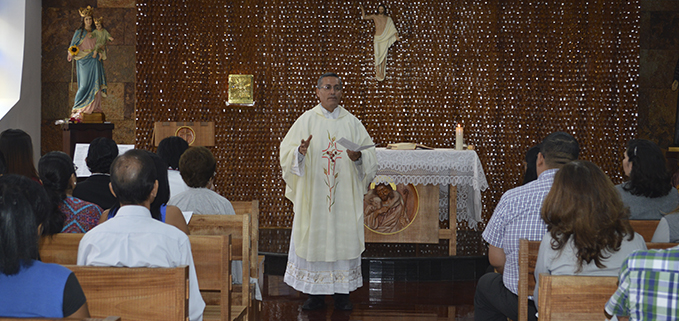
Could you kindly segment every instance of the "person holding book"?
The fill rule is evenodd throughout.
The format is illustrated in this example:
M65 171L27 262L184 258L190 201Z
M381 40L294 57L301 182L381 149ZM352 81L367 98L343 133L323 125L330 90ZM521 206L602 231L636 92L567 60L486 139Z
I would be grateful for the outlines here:
M359 146L374 145L362 123L340 105L343 89L340 77L333 73L326 73L319 78L315 92L321 103L301 115L292 126L280 144L280 162L286 187L285 196L293 202L294 216L288 261L284 281L297 290L311 295L302 308L306 310L316 310L325 308L325 295L334 295L336 310L352 310L349 293L362 285L360 257L365 248L364 239L363 197L377 170L375 147L369 147L361 151L352 151L339 144L338 140L344 138Z

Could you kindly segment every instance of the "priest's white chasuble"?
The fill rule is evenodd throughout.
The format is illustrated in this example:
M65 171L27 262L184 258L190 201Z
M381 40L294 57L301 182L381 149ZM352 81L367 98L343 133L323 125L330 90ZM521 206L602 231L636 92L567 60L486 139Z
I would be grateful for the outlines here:
M290 129L280 145L280 159L283 177L286 184L286 197L292 201L294 214L289 260L284 281L303 293L319 294L347 293L362 285L360 266L360 255L364 250L363 207L363 197L377 170L376 156L374 147L362 151L361 158L356 162L350 161L345 147L337 143L338 139L345 138L361 146L373 144L365 128L357 118L340 106L335 120L326 116L320 104L299 117ZM302 140L306 140L309 135L313 136L301 166L295 168L299 163L297 150Z

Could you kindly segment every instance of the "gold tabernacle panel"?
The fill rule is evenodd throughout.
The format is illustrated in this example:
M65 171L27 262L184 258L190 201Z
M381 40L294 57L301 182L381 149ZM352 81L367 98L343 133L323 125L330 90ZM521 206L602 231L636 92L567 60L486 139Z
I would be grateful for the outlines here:
M253 90L253 75L229 75L228 82L229 82L228 97L228 104L238 104L251 105L254 103Z
M364 196L364 218L365 242L372 243L439 243L439 185L423 185L401 184L393 184L379 184L375 186L371 186L371 190Z
M159 142L163 139L170 136L178 136L183 138L188 142L190 146L215 146L215 127L214 122L154 122L154 133L155 137L154 142L155 146L158 146Z

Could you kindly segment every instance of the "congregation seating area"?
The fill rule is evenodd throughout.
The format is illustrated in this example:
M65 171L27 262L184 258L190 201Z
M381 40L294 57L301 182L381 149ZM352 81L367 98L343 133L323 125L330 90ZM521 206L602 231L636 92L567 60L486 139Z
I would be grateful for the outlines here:
M262 311L262 302L253 299L256 284L249 282L251 276L263 282L263 257L256 252L258 229L257 223L258 201L248 202L233 202L237 215L194 215L189 224L191 245L201 292L207 305L204 314L204 320L261 320L262 316L269 315L270 311ZM69 234L59 234L41 239L40 250L41 259L46 262L63 264L75 272L86 293L92 316L104 320L113 320L117 317L127 320L161 319L168 320L186 320L187 281L186 268L169 269L80 267L76 266L78 246L83 234ZM617 287L617 277L561 276L541 275L539 313L545 320L587 320L604 316L602 307ZM526 298L532 293L535 286L534 271L540 242L520 240L520 268L519 297ZM233 261L242 261L244 266L242 284L232 284L231 265ZM649 231L657 225L657 221L632 221L632 227L646 238ZM527 300L519 300L519 320L526 320ZM136 292L132 301L128 298L135 285L142 284L141 279L148 280L144 283L145 293ZM647 243L648 249L661 249L673 247L676 243ZM156 306L153 315L145 314L149 306ZM268 280L275 280L276 276L268 276Z
M540 274L540 280L538 310L539 320L567 321L572 320L602 320L606 318L603 307L617 289L618 283L618 276L604 277L569 275L554 275ZM521 238L519 257L519 321L527 321L528 296L533 294L536 283L534 273L540 245L540 241L529 241ZM647 249L665 249L679 246L679 243L656 243L646 242Z
M204 320L256 320L261 304L253 299L256 283L250 283L251 276L257 276L261 274L262 261L256 252L258 229L257 223L258 201L251 202L233 202L237 215L194 215L189 223L191 247L199 285L203 298L207 305L204 314ZM49 237L42 237L40 244L40 256L43 262L65 265L75 272L89 300L91 316L104 317L111 315L121 316L125 320L185 320L187 315L186 300L188 296L188 275L186 271L181 287L176 287L176 293L165 293L172 285L154 281L156 277L170 280L178 277L169 275L166 269L144 268L100 268L76 266L77 260L78 246L84 234L74 233L62 233ZM231 268L232 262L237 260L242 261L244 266L242 284L232 285ZM151 315L139 314L136 309L145 309L166 313L162 315ZM135 285L149 287L145 293L133 292ZM148 280L141 282L142 276L149 276ZM148 309L156 305L161 308ZM95 295L103 295L102 299Z

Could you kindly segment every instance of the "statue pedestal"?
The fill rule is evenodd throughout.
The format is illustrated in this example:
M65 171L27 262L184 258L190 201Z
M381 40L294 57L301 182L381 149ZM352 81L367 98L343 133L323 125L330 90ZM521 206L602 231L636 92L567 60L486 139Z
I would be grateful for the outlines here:
M113 123L107 122L109 123L70 123L67 128L63 128L63 136L62 151L73 157L76 143L89 143L97 137L104 137L112 139L112 130L115 128Z
M87 114L83 113L82 116L82 122L85 123L104 123L105 121L105 115L102 113L95 113Z

